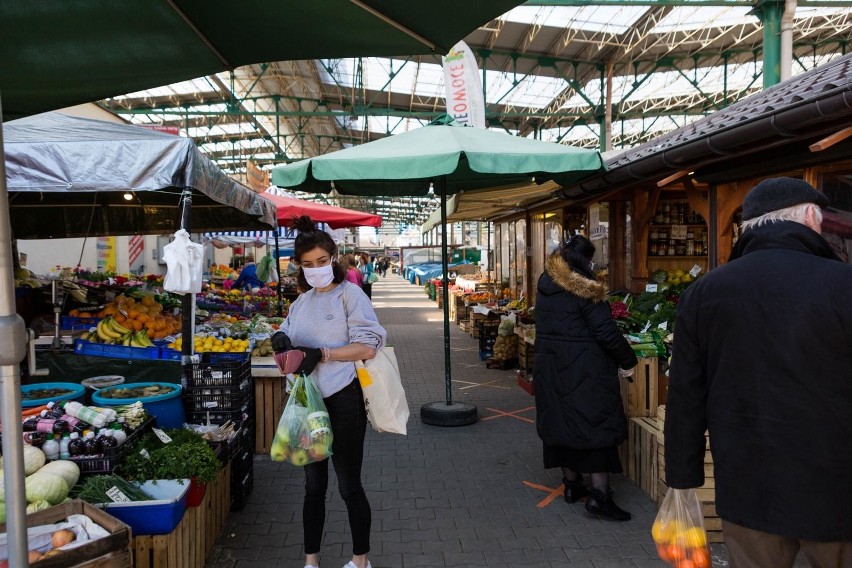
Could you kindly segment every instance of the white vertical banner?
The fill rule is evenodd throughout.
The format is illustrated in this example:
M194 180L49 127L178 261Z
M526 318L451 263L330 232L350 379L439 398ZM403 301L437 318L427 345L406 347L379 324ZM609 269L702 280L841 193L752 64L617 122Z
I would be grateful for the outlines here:
M473 51L464 41L459 41L443 59L447 112L460 125L485 128L485 104L478 66Z

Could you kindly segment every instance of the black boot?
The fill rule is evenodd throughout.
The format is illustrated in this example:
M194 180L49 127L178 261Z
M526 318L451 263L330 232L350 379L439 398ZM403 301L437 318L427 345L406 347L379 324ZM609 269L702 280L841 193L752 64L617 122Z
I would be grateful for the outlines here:
M630 513L623 510L616 505L613 500L611 491L605 493L592 487L589 498L585 501L585 507L588 512L595 514L614 521L628 521L632 518Z
M583 498L587 497L589 494L589 489L584 485L582 476L578 476L577 480L569 481L563 477L564 491L564 498L567 503L574 503Z

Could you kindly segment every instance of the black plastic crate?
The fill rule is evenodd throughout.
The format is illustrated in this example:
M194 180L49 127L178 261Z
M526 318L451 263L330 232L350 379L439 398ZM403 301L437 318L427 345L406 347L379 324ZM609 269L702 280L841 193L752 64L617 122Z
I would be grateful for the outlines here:
M253 469L251 469L239 479L233 478L233 469L232 472L231 499L231 511L239 511L245 508L253 488Z
M487 336L480 334L479 339L479 348L480 352L487 351L492 351L497 337L496 335L492 336Z
M483 319L477 319L475 323L480 341L489 338L493 339L497 337L500 321L501 320Z
M187 423L196 424L208 424L208 418L210 424L220 425L229 421L236 422L242 422L254 416L254 400L253 396L247 396L242 402L240 408L226 411L218 409L202 410L185 410Z
M187 389L217 387L228 387L240 385L245 379L251 377L251 361L248 353L203 353L201 362L184 367L182 381L182 386Z
M249 376L235 386L214 386L190 388L185 389L182 396L185 410L191 412L211 410L220 411L226 411L239 410L243 406L245 399L253 395L253 378Z
M108 448L102 455L87 457L70 457L69 459L78 465L81 475L85 475L104 474L111 473L126 455L131 445L137 441L145 432L154 426L156 422L156 418L151 416L128 436L124 443L113 448Z

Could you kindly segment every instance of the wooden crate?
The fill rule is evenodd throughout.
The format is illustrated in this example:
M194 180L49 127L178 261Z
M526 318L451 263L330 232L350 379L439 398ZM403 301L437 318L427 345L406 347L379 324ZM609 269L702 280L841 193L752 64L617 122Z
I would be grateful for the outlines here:
M632 480L648 495L653 499L657 497L658 485L658 440L659 430L656 418L641 417L630 419L628 424L627 475Z
M84 514L110 533L108 536L101 538L41 560L36 565L45 568L125 568L130 565L130 530L129 526L102 510L80 500L72 500L26 516L27 527L58 523L66 520L70 514ZM6 524L0 524L0 532L6 533Z
M134 568L204 568L207 555L213 547L221 532L230 510L230 464L227 464L216 481L209 484L204 498L199 506L187 508L183 518L174 531L165 535L151 535L137 536L132 539L133 563Z
M263 377L255 378L255 452L263 454L269 453L277 426L287 397L285 389L286 383L285 377L279 376L277 377Z
M471 325L469 319L463 319L459 322L459 326L462 332L466 333L470 333L471 327Z
M625 379L620 379L620 385L625 414L628 418L641 417L655 417L657 407L659 403L658 394L659 365L656 357L650 358L639 358L639 362L633 375L633 383L629 382Z
M701 503L704 516L704 520L709 542L714 543L720 543L724 542L721 525L721 521L715 509L715 484L713 459L710 447L709 434L705 432L705 444L704 467L705 484L695 490ZM664 430L666 411L662 404L657 410L657 419L659 427L658 459L657 503L660 505L668 489L665 479L665 441Z
M519 336L518 345L518 351L519 367L524 370L531 373L533 369L533 363L535 350L533 344L526 342L524 336Z

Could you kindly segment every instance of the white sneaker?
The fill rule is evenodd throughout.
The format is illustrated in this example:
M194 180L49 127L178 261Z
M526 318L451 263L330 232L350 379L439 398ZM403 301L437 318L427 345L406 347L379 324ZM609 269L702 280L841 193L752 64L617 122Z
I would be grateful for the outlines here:
M342 568L357 568L357 566L351 561L350 561ZM368 562L365 568L372 568L370 561L368 559Z
M305 567L303 568L318 568L317 566L311 565L305 565Z

